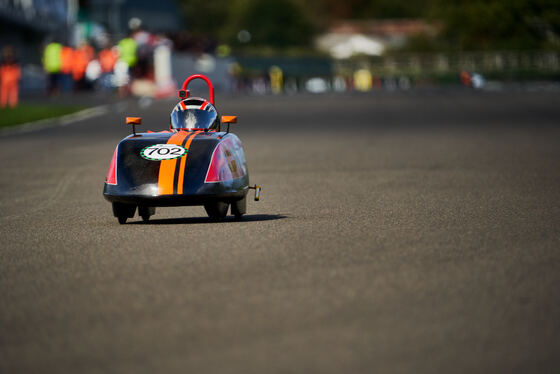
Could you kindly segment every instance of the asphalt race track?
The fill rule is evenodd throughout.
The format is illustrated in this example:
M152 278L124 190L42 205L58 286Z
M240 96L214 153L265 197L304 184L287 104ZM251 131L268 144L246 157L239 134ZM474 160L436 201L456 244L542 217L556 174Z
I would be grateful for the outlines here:
M123 124L125 114L143 116L143 129L164 130L174 101L158 102L144 109L129 101L126 113L115 106L106 115L65 126L0 137L0 240L0 373L539 373L560 371L560 93L479 93L466 90L339 96L229 97L217 95L220 114L239 114L239 123L233 127L244 143L252 183L263 185L263 201L250 203L244 221L209 222L202 207L161 208L147 225L137 217L120 226L102 195L103 182L114 147L130 130Z

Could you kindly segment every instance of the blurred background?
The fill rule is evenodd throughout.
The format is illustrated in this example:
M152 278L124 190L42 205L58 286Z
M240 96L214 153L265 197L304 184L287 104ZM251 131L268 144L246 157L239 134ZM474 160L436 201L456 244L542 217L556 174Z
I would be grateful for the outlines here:
M0 160L0 373L469 373L559 373L560 361L560 126L560 0L0 0ZM189 74L207 74L216 86L219 113L240 116L232 129L243 141L252 183L264 186L261 202L251 202L244 220L211 223L202 207L162 207L147 224L137 217L120 226L102 196L103 181L118 141L131 133L124 117L142 116L142 131L168 129L170 112L177 102L177 88ZM193 82L193 95L206 96L206 87Z
M0 43L2 51L2 107L16 107L19 97L47 94L51 96L98 92L156 98L173 95L177 85L189 74L202 73L210 76L218 90L262 95L386 90L391 91L446 85L467 86L476 89L502 89L504 84L535 82L557 82L560 78L560 2L552 0L427 1L411 0L351 0L342 2L331 0L216 0L209 2L162 0L156 2L144 0L7 0L0 2Z

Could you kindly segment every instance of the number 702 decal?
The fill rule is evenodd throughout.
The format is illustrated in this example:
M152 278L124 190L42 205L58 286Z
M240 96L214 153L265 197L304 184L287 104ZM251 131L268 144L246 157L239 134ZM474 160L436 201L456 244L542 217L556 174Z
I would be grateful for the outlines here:
M155 161L168 160L177 158L181 157L189 151L186 148L180 145L170 144L155 144L144 148L140 151L140 155L144 158L148 160Z

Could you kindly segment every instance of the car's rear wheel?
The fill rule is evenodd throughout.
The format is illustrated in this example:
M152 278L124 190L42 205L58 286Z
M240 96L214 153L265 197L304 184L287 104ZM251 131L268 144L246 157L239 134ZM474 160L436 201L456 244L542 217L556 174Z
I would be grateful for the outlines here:
M221 201L215 201L204 204L204 207L209 217L214 220L221 220L225 218L227 214L229 206L229 204L225 202Z
M155 207L141 206L139 206L138 211L139 214L144 222L145 222L149 221L150 217L151 216L155 214Z
M117 202L113 202L112 205L113 212L114 216L118 218L118 222L121 224L124 224L128 218L133 218L136 210L136 205L128 204Z
M231 204L231 212L235 217L236 219L240 219L246 212L246 203L247 201L246 196L242 198L244 199L238 200L236 201Z

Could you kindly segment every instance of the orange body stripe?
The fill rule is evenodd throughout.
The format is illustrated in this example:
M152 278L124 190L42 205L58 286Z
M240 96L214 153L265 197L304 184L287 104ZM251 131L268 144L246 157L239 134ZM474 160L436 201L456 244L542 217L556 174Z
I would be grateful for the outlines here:
M178 183L177 190L177 194L182 194L183 192L184 179L186 160L188 156L188 152L187 155L181 158L180 165ZM189 149L192 141L196 136L199 132L195 132L194 135L189 138L186 142L185 147L188 151Z
M159 195L168 195L173 194L173 183L175 170L177 162L177 159L172 159L170 160L162 160L160 163L159 175L158 180L158 185ZM183 131L179 131L171 136L168 140L166 144L174 144L181 145L184 140L190 133Z

